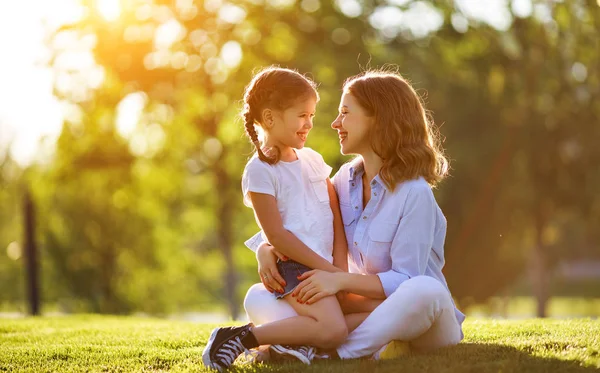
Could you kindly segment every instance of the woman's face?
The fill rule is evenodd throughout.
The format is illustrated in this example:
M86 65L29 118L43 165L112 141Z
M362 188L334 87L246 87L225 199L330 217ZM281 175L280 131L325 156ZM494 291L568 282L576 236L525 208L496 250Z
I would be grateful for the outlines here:
M350 154L358 154L362 155L369 151L371 147L368 134L375 118L367 116L365 110L360 106L355 98L349 92L344 92L341 98L338 115L331 125L333 129L337 130L340 142L341 153L345 155Z

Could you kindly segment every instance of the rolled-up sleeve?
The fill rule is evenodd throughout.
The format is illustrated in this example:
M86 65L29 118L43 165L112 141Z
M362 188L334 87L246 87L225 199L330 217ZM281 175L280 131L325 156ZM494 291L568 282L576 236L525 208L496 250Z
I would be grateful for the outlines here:
M428 185L415 185L408 193L399 224L396 232L392 241L390 252L392 264L392 269L377 274L382 284L387 298L398 288L400 284L412 277L425 274L434 239L437 206L432 191Z
M259 231L253 236L244 242L245 246L254 252L256 252L259 246L265 241L262 236L262 231Z

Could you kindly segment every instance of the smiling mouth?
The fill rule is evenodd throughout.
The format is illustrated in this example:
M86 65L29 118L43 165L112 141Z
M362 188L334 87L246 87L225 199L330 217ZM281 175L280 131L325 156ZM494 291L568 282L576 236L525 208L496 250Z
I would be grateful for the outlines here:
M347 133L338 133L338 135L341 143L342 142L347 138Z
M308 133L304 133L298 132L297 135L299 136L302 141L306 141Z

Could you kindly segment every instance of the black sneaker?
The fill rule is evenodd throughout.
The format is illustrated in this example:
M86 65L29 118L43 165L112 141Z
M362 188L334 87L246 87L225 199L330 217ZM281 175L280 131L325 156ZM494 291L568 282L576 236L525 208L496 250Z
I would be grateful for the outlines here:
M315 348L308 346L301 346L279 345L271 345L270 350L275 353L275 358L281 360L294 360L302 362L304 364L309 365L315 356Z
M215 328L212 332L203 352L202 357L204 365L211 368L221 371L231 366L238 356L248 349L242 344L242 340L249 335L252 324L248 324L240 327L227 327Z

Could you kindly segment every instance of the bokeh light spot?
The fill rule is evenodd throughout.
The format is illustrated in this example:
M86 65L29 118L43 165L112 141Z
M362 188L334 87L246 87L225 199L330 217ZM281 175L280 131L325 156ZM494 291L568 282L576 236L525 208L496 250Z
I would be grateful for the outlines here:
M343 28L336 28L332 33L331 38L333 42L339 45L343 45L348 44L351 40L351 35L349 31L347 29Z
M21 258L22 254L22 250L20 245L15 241L16 242L11 242L6 249L7 255L11 260L17 260Z
M581 82L585 81L586 79L588 74L587 69L585 65L579 62L575 62L572 66L571 71L572 76L576 81Z
M221 50L221 57L227 67L232 68L237 67L240 63L243 55L241 47L239 43L235 41L227 41L223 46Z
M120 5L120 0L97 0L96 5L97 8L102 17L108 21L115 21L120 15L121 10Z

